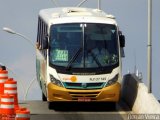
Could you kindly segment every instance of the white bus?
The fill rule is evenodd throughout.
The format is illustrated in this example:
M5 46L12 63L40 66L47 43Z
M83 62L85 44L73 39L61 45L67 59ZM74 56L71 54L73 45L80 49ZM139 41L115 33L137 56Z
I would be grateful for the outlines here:
M45 9L40 11L38 21L37 44L36 68L37 72L37 79L42 90L43 100L48 101L50 106L52 102L63 101L74 101L87 102L98 101L115 102L119 101L120 95L122 76L121 70L122 64L122 52L125 42L124 35L120 32L114 16L109 14L104 13L102 10L96 9L85 8L75 7L55 8Z

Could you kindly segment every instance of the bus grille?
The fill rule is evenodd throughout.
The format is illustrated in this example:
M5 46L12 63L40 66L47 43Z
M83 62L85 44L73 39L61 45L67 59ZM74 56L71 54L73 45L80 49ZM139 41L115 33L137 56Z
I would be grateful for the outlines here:
M99 89L103 88L103 87L105 83L104 82L98 83L70 83L66 82L64 83L63 83L66 88L69 89Z
M99 93L100 92L69 92L72 97L72 100L78 100L78 98L90 98L92 100L96 100L96 98Z

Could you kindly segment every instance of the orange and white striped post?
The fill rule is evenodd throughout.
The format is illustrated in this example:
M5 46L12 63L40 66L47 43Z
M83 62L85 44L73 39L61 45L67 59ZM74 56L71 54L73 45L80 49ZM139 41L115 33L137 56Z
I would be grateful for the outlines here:
M14 97L14 104L15 110L19 108L18 102L18 98L17 87L17 80L16 82L13 78L9 78L9 80L8 78L4 84L4 94L7 94L15 96Z
M1 95L0 102L0 108L1 120L13 120L15 117L14 102L14 96L7 94L3 94L5 95Z
M4 93L4 84L5 82L8 78L8 71L4 70L1 68L0 69L0 95L3 95Z

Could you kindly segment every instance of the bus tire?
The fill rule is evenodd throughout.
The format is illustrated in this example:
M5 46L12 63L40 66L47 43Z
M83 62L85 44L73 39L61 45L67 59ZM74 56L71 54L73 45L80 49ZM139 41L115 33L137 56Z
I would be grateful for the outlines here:
M47 101L47 99L43 92L42 93L42 101Z

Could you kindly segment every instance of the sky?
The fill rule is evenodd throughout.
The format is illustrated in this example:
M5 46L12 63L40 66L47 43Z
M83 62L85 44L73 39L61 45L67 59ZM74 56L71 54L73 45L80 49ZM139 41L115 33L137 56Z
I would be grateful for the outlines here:
M36 74L35 60L36 60L35 48L29 44L26 40L18 36L9 34L2 30L3 27L7 27L11 28L17 32L22 34L26 36L35 44L36 40L38 16L39 10L43 9L56 7L51 0L0 0L0 63L6 65L9 69L9 77L13 77L14 79L18 81L18 89L19 99L24 99L24 94L29 85L30 82L35 78ZM126 56L123 60L123 74L127 74L129 70L133 74L135 65L136 65L138 69L143 75L143 81L147 86L147 23L147 0L101 0L101 9L107 13L112 14L115 16L119 26L126 38L125 56ZM153 93L157 99L160 99L160 90L159 77L160 59L160 54L158 54L160 50L160 33L160 15L158 11L160 11L160 0L153 0L153 35L152 40L153 44L152 63L153 63L152 70L153 68L152 75L152 88ZM29 100L41 99L41 91L38 85L37 81L35 81L29 90L27 97L28 101ZM58 2L61 7L70 6L75 6L82 1L80 0L58 0ZM89 0L81 7L97 8L97 0Z

